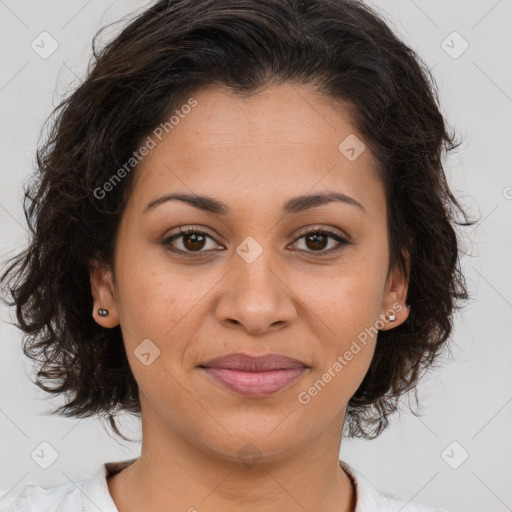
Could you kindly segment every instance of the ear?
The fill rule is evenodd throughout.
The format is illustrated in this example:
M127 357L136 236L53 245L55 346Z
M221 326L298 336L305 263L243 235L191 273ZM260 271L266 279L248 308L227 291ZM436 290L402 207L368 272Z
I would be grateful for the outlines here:
M100 325L106 328L113 328L119 324L117 303L116 299L113 275L111 270L105 264L101 263L96 259L92 259L89 267L91 291L93 298L93 308L92 315L95 321ZM108 311L108 316L100 316L98 312L100 308Z
M409 310L406 305L406 301L409 281L406 276L396 267L391 270L387 281L382 304L382 311L380 315L380 319L383 326L380 330L389 330L402 324L409 317ZM403 253L406 260L407 273L410 274L410 254L404 248ZM395 315L395 320L387 320L386 315L392 316L393 312Z

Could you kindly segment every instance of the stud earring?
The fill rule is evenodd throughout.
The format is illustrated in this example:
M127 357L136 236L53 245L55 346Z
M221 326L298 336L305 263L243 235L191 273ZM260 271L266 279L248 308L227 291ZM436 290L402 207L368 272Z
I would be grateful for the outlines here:
M109 311L107 309L99 308L98 310L98 314L103 317L108 317L109 315Z
M396 319L396 315L395 315L394 311L389 315L385 315L386 321L391 322L395 320Z

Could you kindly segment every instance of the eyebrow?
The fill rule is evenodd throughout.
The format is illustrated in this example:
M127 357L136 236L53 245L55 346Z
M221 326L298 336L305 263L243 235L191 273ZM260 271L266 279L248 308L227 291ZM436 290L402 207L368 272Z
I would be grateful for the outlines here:
M338 202L348 204L356 207L366 213L364 206L354 198L338 192L326 192L299 196L291 199L286 202L283 208L283 214L296 214L312 208L334 202ZM146 213L160 205L170 201L178 200L206 212L226 216L231 212L230 208L226 205L213 198L204 195L177 193L162 195L146 205L143 213Z

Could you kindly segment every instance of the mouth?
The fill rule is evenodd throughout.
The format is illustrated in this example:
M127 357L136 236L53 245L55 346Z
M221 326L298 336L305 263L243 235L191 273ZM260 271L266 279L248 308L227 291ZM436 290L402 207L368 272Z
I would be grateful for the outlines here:
M238 353L217 358L198 366L202 371L216 382L242 396L255 398L268 396L288 388L298 380L309 367L296 359L278 354L270 354L256 357Z

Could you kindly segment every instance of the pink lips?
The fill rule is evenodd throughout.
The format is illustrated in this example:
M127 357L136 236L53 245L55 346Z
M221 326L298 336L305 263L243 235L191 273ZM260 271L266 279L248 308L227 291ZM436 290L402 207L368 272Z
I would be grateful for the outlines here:
M264 397L290 386L297 381L308 367L298 360L277 354L272 354L256 357L249 356L245 354L237 353L217 358L201 365L203 371L220 384L243 396L250 397Z

